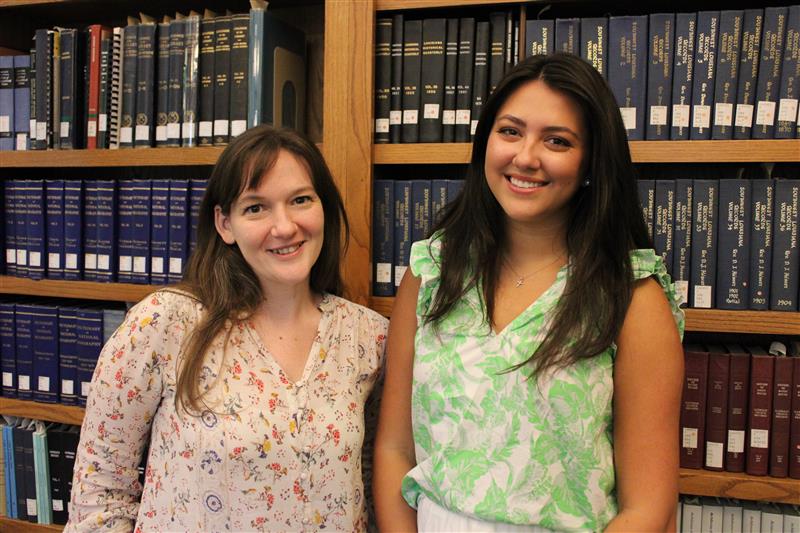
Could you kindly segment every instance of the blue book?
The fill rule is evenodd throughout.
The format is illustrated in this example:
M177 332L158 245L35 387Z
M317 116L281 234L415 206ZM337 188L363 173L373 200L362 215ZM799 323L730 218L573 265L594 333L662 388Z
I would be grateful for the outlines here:
M690 138L694 140L706 140L711 138L711 116L715 84L714 80L717 49L717 39L720 15L719 11L702 11L697 13L697 25L692 96L692 110Z
M711 308L715 302L716 265L718 224L718 181L709 179L695 179L693 183L693 198L691 258L691 296L690 307L697 308Z
M17 211L16 199L17 189L17 180L9 179L3 181L5 222L4 231L4 243L5 273L10 276L18 275L17 270L17 221L21 216Z
M118 269L117 278L119 282L128 283L132 282L133 278L133 259L134 221L134 187L133 180L120 180L118 187L118 205L117 218L118 226L117 230L118 238L117 242L118 256Z
M0 150L6 151L14 149L14 129L15 120L14 113L14 79L13 56L0 56Z
M150 281L150 256L151 210L151 185L150 180L133 180L133 283L148 284Z
M374 179L373 204L372 247L373 273L373 295L378 296L391 296L395 295L393 276L394 228L394 184L393 180Z
M675 24L675 40L672 85L671 128L670 140L689 140L694 61L694 52L696 29L696 13L677 13Z
M664 258L664 263L668 271L671 271L673 262L675 193L675 180L655 180L655 186L653 220L653 242L656 252Z
M720 14L716 65L715 69L714 110L712 132L711 138L721 140L733 139L733 120L738 78L742 27L744 20L744 10L722 10Z
M189 182L185 179L170 180L169 203L169 242L168 283L176 283L182 279L182 275L188 255L189 216L188 202Z
M84 184L84 199L83 226L82 230L83 238L83 247L84 257L83 264L84 268L83 273L83 279L87 280L96 281L99 279L98 270L98 215L99 187L97 182L88 180Z
M82 180L65 180L64 185L64 218L63 222L64 242L64 279L81 280L83 276L84 254L84 221L83 217L84 197L84 185Z
M455 201L460 194L463 189L464 185L464 179L451 179L447 181L448 185L447 199L447 203L449 204Z
M60 306L58 313L59 369L60 383L60 402L65 405L78 405L77 388L78 384L77 371L78 350L77 345L77 308L65 306Z
M411 203L412 185L410 180L396 180L394 183L394 207L394 281L395 287L398 287L409 264L411 242Z
M580 19L576 18L557 18L555 21L555 36L554 49L555 51L568 53L576 55L580 55Z
M207 179L191 179L189 193L189 220L190 224L189 241L189 253L193 251L196 243L197 227L200 207L208 181Z
M117 254L116 256L116 219L117 215L116 194L116 185L115 180L98 180L93 183L97 189L97 271L98 281L115 282Z
M691 278L691 252L692 230L693 190L693 181L689 179L676 179L675 184L675 198L673 244L673 262L670 272L676 286L676 290L681 298L683 308L689 303L689 286Z
M637 182L639 198L644 220L648 231L649 238L653 240L654 223L653 219L655 206L655 180L649 179L639 179Z
M0 302L0 372L2 372L2 396L8 398L16 398L17 394L16 385L17 381L16 374L16 341L15 318L15 304L11 302Z
M45 180L46 233L47 279L64 279L65 266L64 257L64 205L65 199L64 180Z
M150 245L150 283L162 285L167 283L168 266L169 258L168 254L169 240L169 201L170 181L165 179L153 179L151 183L151 206Z
M774 214L772 259L772 269L770 295L770 310L777 311L798 311L798 286L800 286L800 249L797 242L798 230L800 226L800 182L795 179L775 179Z
M673 54L675 25L675 13L659 13L649 15L649 48L647 82L647 117L646 140L669 140L669 113L671 102Z
M36 483L33 456L33 431L34 421L29 419L24 419L23 424L17 428L21 431L15 436L15 443L17 439L17 435L21 436L24 470L24 482L25 504L27 515L27 521L33 523L37 523L38 507L36 497Z
M448 202L448 184L449 180L445 179L433 179L431 182L431 218L432 224L436 224L441 218L444 213L444 210Z
M35 429L32 434L33 442L33 458L35 478L35 487L37 506L37 523L48 525L53 523L51 494L50 489L50 476L48 460L48 442L46 429L52 424L46 424L41 421L35 421Z
M138 24L129 24L122 29L123 55L121 62L121 101L119 143L119 148L131 148L134 144L134 131L136 120L137 69L138 57Z
M200 19L198 15L190 15L184 19L184 42L185 46L184 50L183 89L183 100L181 132L182 146L197 146L198 91L199 71L199 33Z
M34 390L33 395L34 401L49 403L57 403L59 398L58 394L59 384L59 356L58 333L58 308L51 305L33 305L29 307L33 310L32 327L33 379Z
M78 394L78 402L79 406L85 406L87 397L90 391L91 380L102 347L103 333L103 313L101 309L89 308L78 308L76 321L77 351L77 380L79 385Z
M800 89L798 85L800 81L800 5L794 5L789 7L786 30L785 47L783 55L781 71L781 79L779 93L779 106L774 137L778 139L788 139L800 137L800 125L798 121L798 101L800 97Z
M123 323L126 315L126 309L107 308L102 309L103 321L103 331L102 338L103 346L107 342L116 331Z
M15 266L16 276L21 277L29 277L28 256L28 249L27 210L27 200L26 196L27 192L25 186L28 180L11 180L11 197L14 203L15 220L16 264Z
M46 234L45 223L44 196L44 180L24 180L23 186L26 210L25 225L27 236L27 251L28 277L32 279L43 279L45 272L46 244L45 238Z
M772 270L773 223L775 182L771 179L753 179L751 186L751 212L752 218L750 240L751 251L750 256L750 294L749 309L756 310L769 310L771 276Z
M750 267L751 199L751 181L746 179L719 179L719 223L717 253L717 276L716 309L749 309Z
M645 136L645 113L647 89L646 79L648 23L647 15L639 16L617 16L608 18L609 42L608 81L619 107L625 129L629 140L643 140Z
M540 20L527 20L525 24L526 37L525 42L524 57L539 55L545 55L553 53L555 42L555 28L553 20Z
M788 7L769 7L764 10L764 22L760 53L760 57L756 90L756 103L754 125L752 132L752 139L774 139L774 128L777 116L777 103L779 95L782 60L788 15Z
M751 138L754 114L756 89L760 57L761 38L763 31L764 9L746 9L744 13L740 53L734 122L734 139L747 139Z
M15 310L16 352L17 392L17 397L22 400L33 400L33 395L32 382L34 373L33 364L33 316L35 310L32 306L24 304L17 304Z
M14 116L15 150L27 150L30 148L29 141L30 117L31 84L30 71L30 54L14 56Z
M594 67L602 75L604 79L608 79L608 70L607 66L608 58L608 17L585 17L580 19L580 56Z
M10 518L18 518L18 505L16 493L15 464L13 438L13 423L7 422L2 427L2 440L4 453L4 457L6 496L5 514Z
M410 214L411 220L411 243L425 239L430 234L431 224L431 184L430 180L425 180L415 179L411 181L412 185Z

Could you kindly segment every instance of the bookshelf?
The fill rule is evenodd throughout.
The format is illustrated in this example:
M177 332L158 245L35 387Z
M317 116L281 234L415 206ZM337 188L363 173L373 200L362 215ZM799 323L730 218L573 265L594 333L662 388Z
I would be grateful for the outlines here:
M0 516L0 531L7 533L39 533L58 532L63 531L64 526L58 525L43 525L10 518L2 516Z

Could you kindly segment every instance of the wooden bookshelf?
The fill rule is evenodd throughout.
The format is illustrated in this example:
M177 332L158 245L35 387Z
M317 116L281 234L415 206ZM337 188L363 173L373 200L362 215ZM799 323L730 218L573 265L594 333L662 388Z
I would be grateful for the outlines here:
M528 2L530 0L375 0L375 7L376 11L406 10L413 9L448 8L453 8L471 6L491 5L495 4L510 5Z
M709 496L784 503L800 505L800 480L788 478L777 478L765 476L753 476L741 473L715 472L704 470L680 469L679 493L703 496Z
M0 530L4 533L33 533L58 532L63 531L64 526L60 525L46 525L36 524L21 520L13 519L6 517L0 516Z
M215 164L224 147L192 147L190 148L167 148L76 150L6 151L0 157L0 168L97 167L125 167L211 165Z
M49 279L37 280L7 276L0 276L0 294L10 294L83 299L94 300L132 302L137 302L160 287L151 285L116 283L108 283L84 281L50 280Z
M32 401L0 397L0 414L1 414L67 424L76 425L81 425L84 417L84 408L75 406L68 406L59 404L43 403Z

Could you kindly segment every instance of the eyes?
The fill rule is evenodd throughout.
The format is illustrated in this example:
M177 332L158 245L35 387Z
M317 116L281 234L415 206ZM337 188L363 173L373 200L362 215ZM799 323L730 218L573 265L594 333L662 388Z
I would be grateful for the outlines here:
M541 141L555 149L562 149L572 147L573 143L569 139L564 136L555 134L545 134ZM497 128L497 132L500 136L509 140L515 140L522 137L522 133L520 129L512 126L501 126Z
M255 215L263 212L267 210L267 206L263 203L257 200L253 200L245 204L242 211L244 215ZM289 202L289 206L309 206L314 202L315 197L309 194L304 195L300 195L292 198Z

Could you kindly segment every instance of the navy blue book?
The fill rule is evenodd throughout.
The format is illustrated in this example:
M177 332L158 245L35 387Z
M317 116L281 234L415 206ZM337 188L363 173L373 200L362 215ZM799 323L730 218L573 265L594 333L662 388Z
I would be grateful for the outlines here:
M25 503L27 514L27 521L33 523L37 523L38 510L36 494L36 479L34 467L33 448L33 435L34 427L33 422L26 419L20 433L24 458L23 464L25 493Z
M779 311L798 311L798 286L800 286L800 250L797 243L798 228L800 227L800 182L795 179L775 179L772 269L770 295L770 310Z
M12 197L14 201L16 217L15 231L16 237L16 275L19 277L29 277L28 255L29 249L29 245L27 223L27 196L26 185L29 180L12 180Z
M162 285L167 283L168 266L169 258L168 252L169 242L169 201L170 181L165 179L154 179L151 183L151 195L150 254L151 258L150 265L150 283Z
M525 40L524 57L550 54L554 51L555 37L554 20L527 20L525 26L526 35Z
M724 10L720 12L716 65L715 69L714 110L712 132L711 138L722 140L733 139L733 121L738 77L742 27L744 20L744 10Z
M675 198L673 244L673 263L670 272L676 286L676 290L681 298L683 308L689 303L689 286L691 278L691 249L692 235L693 183L691 179L676 179L675 184Z
M392 274L393 270L394 235L394 180L374 179L373 202L372 249L373 271L373 295L378 296L393 296L395 287Z
M608 79L608 71L607 67L608 57L608 17L586 17L580 19L580 54L582 58L591 64L594 68L600 72L604 79Z
M503 76L506 65L506 12L492 12L489 16L489 36L488 59L488 86L487 97L492 93ZM425 60L423 52L423 62ZM512 46L511 42L508 47Z
M15 321L15 304L11 302L0 302L0 371L2 374L2 396L8 398L17 398L17 393L16 386L17 382L16 373L16 344Z
M675 52L673 66L671 129L670 140L689 140L690 130L694 60L694 52L696 29L696 13L677 13L675 28Z
M637 181L639 198L644 220L648 230L648 234L651 240L653 239L654 226L655 192L655 180L649 179L639 179Z
M750 239L750 290L749 309L758 310L769 310L770 287L772 268L772 251L773 241L772 237L775 181L771 179L753 179L751 185L751 214L752 218Z
M462 190L464 186L464 180L460 179L449 179L448 182L447 203L449 204L453 202L458 197Z
M715 302L716 266L718 223L718 196L719 186L717 180L703 179L695 179L693 183L693 198L691 260L691 296L690 307L697 308L711 308Z
M61 306L58 312L59 371L60 381L60 402L65 405L78 405L78 396L77 361L78 357L77 338L77 308Z
M763 32L764 9L748 9L744 11L744 16L738 73L736 104L734 120L734 139L749 139L751 136L754 116L755 100L760 58L761 37Z
M421 80L420 84L421 100L420 108L421 116L419 130L419 142L442 142L442 110L444 99L445 49L446 31L447 20L443 18L430 18L423 20L422 39Z
M84 254L83 243L83 232L84 228L83 217L83 180L66 180L64 184L64 218L63 222L64 240L64 278L72 280L82 279Z
M450 17L447 21L445 47L444 90L442 117L442 142L449 143L454 141L455 137L456 109L456 102L458 75L457 71L458 65L459 30L459 19Z
M167 138L166 145L176 147L181 145L181 126L183 118L183 81L185 38L185 22L182 18L170 21L168 80L168 93L166 134Z
M84 100L81 96L84 84L78 83L81 79L83 66L85 62L84 39L80 32L73 28L61 28L59 32L60 36L60 110L59 131L56 135L60 149L69 149L82 148L83 138L83 106Z
M3 197L5 217L4 234L4 248L5 270L6 275L13 276L17 275L17 221L21 216L17 211L16 201L17 187L17 180L7 179L3 183Z
M404 18L404 14L396 14L392 16L392 33L390 49L391 57L390 111L389 116L389 131L391 143L401 143L402 121L402 89L403 67L403 50Z
M719 24L720 11L702 11L697 13L697 26L692 97L692 113L690 135L690 139L705 140L711 138L711 115L714 98L715 79L715 69L717 49L717 39Z
M97 269L98 281L104 281L108 282L115 281L116 275L117 246L116 225L117 209L115 180L97 180L93 183L97 188Z
M756 102L754 126L752 132L752 139L769 139L774 138L774 128L777 116L777 103L779 95L782 60L788 15L788 7L769 7L764 10L764 24L761 44L757 86L756 87Z
M79 384L78 397L78 404L85 407L90 388L91 382L94 371L103 343L103 316L102 309L86 308L78 308L76 321L77 367L77 380Z
M405 20L404 25L402 95L402 130L401 139L403 143L415 143L419 141L419 115L421 100L421 60L422 20Z
M580 55L580 19L576 18L557 18L555 21L555 33L554 50L556 51L568 53L576 55Z
M5 487L6 491L5 514L10 518L18 518L18 505L16 495L16 482L13 437L13 425L9 423L4 424L0 422L0 428L2 428L3 459L5 471Z
M98 261L99 246L98 242L99 186L97 182L92 180L87 180L84 184L84 193L83 202L84 206L83 215L83 225L82 229L83 243L82 247L84 255L83 266L83 279L93 281L99 280ZM68 200L65 200L65 211L67 204ZM64 274L68 275L69 269ZM65 232L65 242L67 240Z
M133 279L134 233L134 184L133 180L120 180L118 186L117 235L118 265L117 280L122 283L131 283Z
M16 304L15 313L16 348L17 398L24 400L33 400L33 395L32 382L34 373L33 364L33 317L35 310L31 305L23 304Z
M717 252L717 276L716 309L749 309L750 267L751 199L751 181L746 179L719 179L719 222Z
M439 221L444 213L444 210L448 202L448 179L431 179L431 223L434 224Z
M227 145L230 139L230 111L231 103L230 99L231 75L231 43L232 21L231 15L216 18L214 40L214 110L213 143L217 145Z
M15 120L14 113L15 109L14 98L14 79L13 56L0 56L0 151L9 151L14 150L14 129Z
M800 5L789 6L789 11L786 30L785 48L783 55L781 71L781 80L779 94L779 107L774 137L778 139L788 139L800 137L800 124L798 124L798 101L800 97L800 89L798 85L800 81Z
M647 119L645 136L647 140L669 140L669 113L671 101L673 56L675 21L675 13L659 13L649 15L649 35L647 85Z
M250 55L253 51L249 49L249 43L255 44L255 35L251 40L251 15L255 10L251 8L251 13L230 15L230 42L229 65L230 69L229 86L229 108L230 138L236 137L248 128L248 109L251 89L255 91L254 83L249 77L256 74L250 66ZM296 54L278 49L274 54L280 56L279 61L285 57L295 73L297 68ZM289 92L286 96L290 99L296 96L299 91L295 82L283 84L283 89ZM261 59L258 64L263 70L269 61ZM261 109L254 112L260 115Z
M151 222L151 180L137 180L133 180L133 183L133 283L149 284L150 280L150 263L151 259L150 252Z
M155 22L144 22L138 26L137 33L138 37L136 67L134 146L139 147L149 147L153 145L155 120L154 119L155 86L156 80L155 70L156 26Z
M208 181L207 179L190 179L189 198L189 254L193 251L196 243L197 227L200 207Z
M33 354L34 384L33 399L38 402L55 403L59 402L59 355L58 332L58 308L51 305L34 305L30 306L34 311L32 321L32 350Z
M134 24L128 24L123 30L122 87L120 128L119 133L119 148L131 148L134 144L134 131L136 114L137 65L138 59L138 26Z
M43 279L45 274L46 240L44 197L44 180L24 180L24 191L26 211L25 224L27 236L28 277L32 279Z
M640 16L622 16L609 18L608 25L610 35L609 42L608 80L620 110L626 132L629 140L645 140L645 113L647 89L646 77L647 71L647 35L648 19L646 15Z
M189 181L185 179L170 180L169 203L169 215L168 219L169 227L168 272L167 276L169 284L179 282L182 278L182 274L188 255L189 229L189 212L188 203Z
M664 263L668 271L672 271L673 257L674 218L675 200L675 180L656 180L655 185L655 190L653 220L653 241L656 252L664 258Z
M185 42L184 55L185 59L183 72L182 85L183 94L182 99L183 106L182 110L181 139L182 146L197 146L198 95L199 73L199 15L190 15L184 20Z
M490 48L490 22L480 21L476 25L474 48L474 59L472 89L472 102L470 114L471 118L470 123L470 139L474 136L479 118L483 107L488 97L489 69L489 64L488 64Z
M64 180L45 180L46 210L46 241L47 279L64 279L64 226L65 214L64 205L65 199Z
M470 138L471 114L473 95L473 74L475 59L474 53L476 21L471 17L459 18L459 34L457 79L455 129L454 138L455 142L468 142Z
M374 143L379 144L388 143L390 139L389 134L389 123L391 80L391 48L392 18L377 18L375 33L375 95L374 112L375 118Z
M30 121L30 99L31 95L30 60L30 55L18 55L13 58L14 70L14 116L15 150L28 150L30 147L29 141Z
M398 287L409 264L411 242L411 206L412 184L411 180L397 180L393 183L395 188L394 195L395 202L394 213L394 281L395 287Z
M410 214L411 220L411 243L426 239L430 233L432 219L431 216L431 180L414 179L412 182L412 189Z
M14 478L16 488L17 518L24 521L28 519L28 511L29 507L28 503L26 485L24 443L25 440L24 435L25 431L23 424L30 422L26 419L20 419L14 425L12 430L13 436ZM33 521L35 521L36 502L34 497L31 508L34 513Z
M214 98L215 68L215 36L217 21L207 13L200 22L199 89L199 129L198 138L200 146L209 146L213 144Z
M156 93L154 114L155 112L155 147L167 146L168 98L169 100L169 63L170 59L169 55L170 25L169 19L166 16L163 22L157 24L156 79L155 85Z

